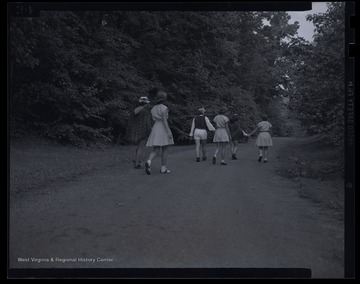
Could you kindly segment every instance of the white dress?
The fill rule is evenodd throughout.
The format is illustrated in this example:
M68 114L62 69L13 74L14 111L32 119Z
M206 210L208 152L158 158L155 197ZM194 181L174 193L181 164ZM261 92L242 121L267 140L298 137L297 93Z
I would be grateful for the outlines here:
M260 132L255 142L255 145L260 146L273 146L273 142L271 136L269 132L272 125L267 121L261 121L258 125Z
M213 142L228 142L230 141L229 136L225 128L226 124L229 120L225 115L217 115L213 120L214 124L215 122L216 127L215 136L214 134Z
M165 146L174 144L173 138L169 138L169 134L164 124L163 119L168 119L168 107L162 104L157 104L159 105L156 105L152 108L151 113L152 117L155 122L153 126L150 134L147 141L146 146L148 147L161 146Z

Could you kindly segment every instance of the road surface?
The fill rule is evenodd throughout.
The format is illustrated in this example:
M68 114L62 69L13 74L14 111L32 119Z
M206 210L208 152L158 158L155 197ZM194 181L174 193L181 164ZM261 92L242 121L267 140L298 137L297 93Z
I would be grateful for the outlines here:
M257 162L257 148L252 144L239 144L237 161L228 160L228 166L212 165L210 160L196 164L194 157L194 149L173 152L167 160L171 174L165 175L159 173L160 164L159 157L152 163L152 175L148 176L144 171L121 167L111 167L79 177L74 181L50 185L45 192L15 201L10 205L10 268L17 268L178 268L220 268L225 267L254 268L311 268L313 277L343 277L343 223L332 211L299 196L292 181L279 175L277 158L281 151L293 138L274 138L274 147L270 148L269 163ZM208 150L210 159L215 147L210 144ZM230 156L229 146L226 154Z

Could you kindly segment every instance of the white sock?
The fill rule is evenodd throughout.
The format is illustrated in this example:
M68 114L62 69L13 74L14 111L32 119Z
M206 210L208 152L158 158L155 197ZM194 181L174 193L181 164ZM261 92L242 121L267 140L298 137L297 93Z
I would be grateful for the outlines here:
M150 167L151 164L151 160L148 160L147 162Z
M161 166L161 170L162 172L166 171L166 166Z

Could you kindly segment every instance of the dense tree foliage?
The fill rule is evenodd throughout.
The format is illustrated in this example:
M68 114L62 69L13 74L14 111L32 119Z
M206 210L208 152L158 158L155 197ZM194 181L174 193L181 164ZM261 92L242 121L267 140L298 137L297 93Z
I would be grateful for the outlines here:
M344 39L345 31L344 2L328 4L327 12L308 16L307 19L313 22L315 27L314 41L310 43L300 39L292 43L290 51L293 52L294 73L289 105L291 110L310 134L320 134L327 138L329 142L342 146L344 134L344 81L345 55L344 51L345 45Z
M276 120L275 134L281 135L283 126L274 111L269 108L273 99L292 93L292 106L294 110L300 109L303 99L314 94L310 88L319 84L319 77L305 78L306 70L301 69L300 57L295 60L294 52L300 48L307 63L305 68L317 68L310 58L329 58L322 39L327 37L326 30L319 27L315 44L310 47L296 37L298 23L288 24L289 16L284 12L143 12L122 11L118 12L41 12L38 18L10 18L10 123L12 136L28 130L35 131L44 136L68 143L81 145L84 141L122 142L128 118L139 96L147 95L153 98L156 89L162 89L169 94L170 125L178 142L186 139L192 117L198 107L204 106L209 116L215 115L221 105L227 105L231 113L239 113L245 129L252 129L262 113L267 113L271 119ZM310 85L295 89L294 85L303 84L308 79ZM328 86L315 94L319 95L334 87ZM339 56L335 46L333 59ZM295 74L301 78L296 81L292 78ZM314 22L323 21L320 15ZM288 51L291 44L295 51ZM312 74L320 76L315 69Z

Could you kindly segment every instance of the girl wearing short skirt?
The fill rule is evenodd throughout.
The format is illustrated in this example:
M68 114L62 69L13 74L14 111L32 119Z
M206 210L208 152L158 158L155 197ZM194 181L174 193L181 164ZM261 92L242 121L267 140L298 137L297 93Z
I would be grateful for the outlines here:
M212 164L216 164L217 155L220 150L221 156L221 165L226 165L225 158L225 152L226 144L231 140L231 136L230 131L228 124L229 120L227 116L225 116L226 111L227 113L227 108L223 107L220 111L218 115L213 119L214 124L215 122L216 129L215 134L213 140L216 144L216 148L215 153L212 159Z
M250 134L243 132L244 135L249 137L258 130L260 131L255 143L259 148L259 156L258 161L261 162L264 153L264 163L268 162L267 161L268 148L269 146L273 146L273 142L270 133L270 129L272 126L268 121L266 116L262 116L262 121L258 123L257 128L253 130Z
M155 99L156 104L151 111L151 115L155 123L154 124L146 144L146 147L153 147L153 149L149 156L148 160L145 164L145 171L149 176L151 173L151 164L152 160L157 156L157 152L161 153L161 161L162 165L159 173L166 174L170 173L166 166L168 153L168 146L174 144L172 133L168 125L167 118L168 120L168 107L163 104L167 100L167 96L165 92L159 91Z

